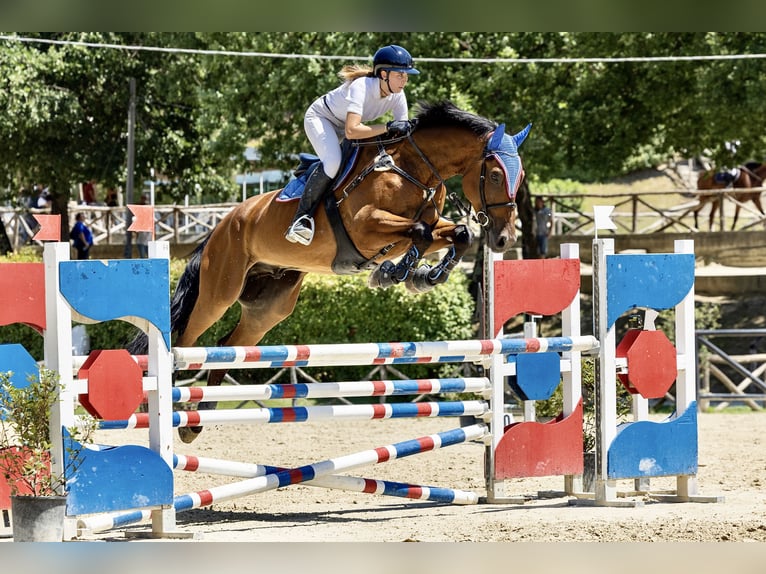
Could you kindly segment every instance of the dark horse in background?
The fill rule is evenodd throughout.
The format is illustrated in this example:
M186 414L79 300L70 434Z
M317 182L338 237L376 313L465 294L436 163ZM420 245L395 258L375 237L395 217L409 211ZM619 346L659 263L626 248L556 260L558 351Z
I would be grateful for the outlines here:
M752 188L759 188L763 186L763 180L766 175L766 164L755 162L749 162L740 166L731 172L726 171L722 172L714 170L705 171L698 176L697 185L697 190L720 190L733 189L731 196L735 201L735 210L731 230L734 230L737 222L742 204L752 201L762 216L765 214L761 201L761 191L740 191ZM709 216L709 230L712 231L715 216L719 211L723 200L721 193L699 194L699 204L693 211L695 223L695 227L699 229L698 220L698 214L705 205L710 204L711 208Z
M171 321L177 347L189 347L237 301L241 306L241 317L234 330L219 341L218 345L241 346L256 345L269 330L292 314L306 273L345 274L370 271L369 285L384 288L402 282L413 292L424 292L445 281L472 243L472 233L466 224L456 223L442 216L447 196L445 180L461 174L463 193L484 233L489 247L496 252L505 252L516 242L516 193L525 173L517 149L528 133L529 126L516 135L506 134L502 125L459 109L447 101L435 104L419 103L415 130L407 137L396 140L377 138L357 142L358 153L353 170L336 183L315 216L316 234L309 247L288 242L283 236L295 211L295 204L278 200L280 190L252 197L235 207L192 254L171 301ZM420 264L425 255L446 249L446 254L436 265ZM190 443L202 427L179 428L182 440ZM207 385L220 385L226 370L209 371ZM465 213L471 211L460 199L450 198L460 204Z

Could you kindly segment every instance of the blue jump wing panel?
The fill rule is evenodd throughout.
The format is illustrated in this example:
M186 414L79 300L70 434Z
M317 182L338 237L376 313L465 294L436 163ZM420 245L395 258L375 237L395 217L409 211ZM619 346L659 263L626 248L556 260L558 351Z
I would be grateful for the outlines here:
M173 505L173 471L161 458L158 454L143 446L133 445L110 447L88 448L74 441L70 438L65 438L68 452L81 452L80 465L67 483L67 515L75 515L135 509L151 506L166 505Z
M607 275L607 316L608 328L612 327L617 319L626 311L635 307L644 307L659 310L671 308L681 302L694 284L695 258L693 254L649 254L647 255L610 255L606 257Z
M658 476L692 475L697 473L698 462L697 415L697 403L693 401L681 416L664 422L641 421L623 424L609 448L607 458L607 475L609 479L634 478Z
M105 321L127 317L139 317L147 320L157 328L163 335L167 348L170 349L170 333L169 262L165 259L147 259L131 260L106 260L69 261L60 263L60 291L69 304L80 314L95 321Z

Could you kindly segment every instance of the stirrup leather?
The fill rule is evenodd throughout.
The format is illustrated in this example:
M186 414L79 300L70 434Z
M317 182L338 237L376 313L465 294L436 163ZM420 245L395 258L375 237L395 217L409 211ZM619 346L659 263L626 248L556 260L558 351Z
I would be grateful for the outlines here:
M303 245L308 245L312 242L314 233L314 221L312 217L308 215L303 215L295 220L291 225L284 237L289 241L295 243L299 243Z

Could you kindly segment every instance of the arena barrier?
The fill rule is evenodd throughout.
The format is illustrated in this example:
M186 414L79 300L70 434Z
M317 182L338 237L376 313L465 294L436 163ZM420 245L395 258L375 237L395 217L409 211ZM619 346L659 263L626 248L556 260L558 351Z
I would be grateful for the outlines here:
M587 499L579 479L583 473L582 430L581 353L599 350L598 337L580 335L579 296L580 266L576 245L562 245L562 259L505 261L488 254L485 260L485 297L484 321L486 340L449 342L170 349L168 245L153 241L148 260L100 261L69 261L69 244L50 243L45 246L45 363L62 374L62 402L52 418L53 430L78 424L73 410L79 399L99 413L105 428L149 427L149 448L132 445L88 449L88 473L81 471L68 500L68 517L79 518L78 533L116 527L151 518L153 535L176 535L175 512L270 488L295 475L308 485L455 503L475 503L479 496L454 490L333 475L320 470L330 466L339 471L333 460L293 469L182 457L172 452L173 426L226 421L279 422L338 417L385 418L396 416L473 416L484 422L452 431L467 440L482 440L487 443L486 502L518 501L504 492L504 479L531 476L565 476L564 493ZM615 298L627 284L606 280L619 274L626 283L655 274L659 260L671 262L639 292L667 291L668 273L688 272L688 258L666 255L616 261L608 254L594 258L594 292L599 291L597 321L605 312L612 322L598 331L614 349L612 356L601 347L599 366L598 432L595 504L617 504L616 479L634 478L645 486L649 476L678 475L677 500L696 498L696 407L686 381L677 404L686 408L663 425L685 417L680 423L688 431L679 449L677 436L657 434L656 424L646 420L642 391L647 374L631 377L627 362L640 374L642 358L654 359L647 338L657 335L631 334L632 345L614 345L614 315L641 305L634 293ZM174 389L171 382L173 369L231 367L266 368L289 366L390 364L416 362L475 362L487 367L489 378L439 381L323 383L312 385L269 385L252 389L195 387ZM485 400L375 406L262 409L243 415L223 411L173 412L173 402L294 394L308 396L371 396L412 392L476 392ZM72 356L71 320L95 321L125 319L149 334L149 356L139 359L120 352L95 351L88 359ZM629 462L647 454L633 443L618 438L610 398L608 370L611 366L639 396L634 435L640 446L646 432L673 454L673 466ZM174 497L172 468L193 468L247 477L239 486ZM501 327L508 319L521 313L547 315L562 312L562 331L571 336L504 338ZM675 305L679 372L689 372L688 331L690 323L693 352L693 265L690 286L678 302L649 300L664 309ZM549 398L563 380L563 411L557 419L543 423L534 420L534 401ZM515 421L505 405L506 383L524 403L524 420ZM114 382L105 372L117 373L126 398L112 392ZM53 465L64 460L63 440L58 440ZM148 413L134 413L142 399L148 400ZM140 459L141 480L124 469L135 467ZM360 452L362 465L382 462ZM608 250L611 240L595 240L593 253L603 243ZM627 263L636 261L632 276L624 271ZM534 335L534 323L526 323L524 331Z

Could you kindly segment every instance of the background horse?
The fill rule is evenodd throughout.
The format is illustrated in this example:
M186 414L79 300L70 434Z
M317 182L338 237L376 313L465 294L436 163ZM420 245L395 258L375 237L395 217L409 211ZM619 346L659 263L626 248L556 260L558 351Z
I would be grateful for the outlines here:
M697 181L697 190L721 190L730 188L739 189L759 188L763 186L763 179L766 175L766 164L751 162L739 167L736 177L732 182L718 181L716 170L709 170L700 174ZM735 200L735 211L731 229L734 230L737 222L742 204L752 201L762 216L765 214L761 201L761 191L733 191L730 196ZM709 219L709 230L713 230L713 221L721 206L723 198L721 192L712 194L702 194L698 196L699 204L693 211L696 228L699 228L698 221L698 213L705 205L710 204L711 208Z
M241 318L233 331L219 341L219 345L256 345L269 330L292 314L306 273L338 273L338 260L344 260L343 274L371 270L369 284L377 288L404 282L411 291L425 291L444 281L471 244L472 236L468 226L452 222L442 216L446 198L445 179L462 174L463 193L484 230L488 246L495 252L506 252L516 241L516 193L524 174L517 148L527 135L529 127L513 136L504 133L504 126L459 109L447 101L436 104L421 103L415 120L417 128L406 138L395 140L370 139L359 142L359 155L353 172L334 190L330 207L336 208L347 234L347 242L339 241L326 211L320 208L315 215L315 238L309 247L289 242L283 237L295 210L295 203L278 201L279 190L249 198L234 208L194 252L178 284L171 303L171 325L176 336L175 345L188 348L236 302L241 304ZM423 256L446 248L448 254L435 266L417 266ZM219 385L227 371L209 371L207 385ZM178 429L183 441L190 442L202 427ZM215 407L204 403L198 408ZM353 254L348 254L349 240ZM400 258L396 265L390 260Z

